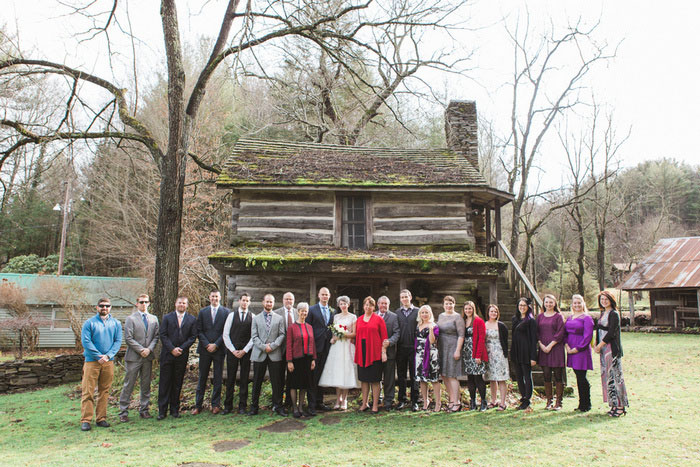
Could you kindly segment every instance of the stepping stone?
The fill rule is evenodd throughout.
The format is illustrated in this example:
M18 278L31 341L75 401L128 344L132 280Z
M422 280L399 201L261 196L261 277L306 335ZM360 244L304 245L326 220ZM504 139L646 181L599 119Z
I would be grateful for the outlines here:
M250 440L244 440L227 440L219 441L213 444L213 447L216 452L224 452L239 449L246 446L250 444Z
M258 430L271 432L274 433L286 433L298 430L306 429L306 424L300 421L292 419L284 419L265 426L259 427Z
M342 418L338 415L337 414L333 414L331 415L327 415L321 418L320 420L321 424L326 425L333 425L341 422Z

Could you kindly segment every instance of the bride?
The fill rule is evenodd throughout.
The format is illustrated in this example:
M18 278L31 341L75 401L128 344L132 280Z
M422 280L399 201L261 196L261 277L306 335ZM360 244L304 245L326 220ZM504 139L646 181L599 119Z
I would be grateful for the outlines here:
M347 410L347 397L349 388L358 388L357 368L354 362L354 347L351 342L355 335L357 316L348 312L350 300L346 295L337 298L337 305L341 312L335 314L333 321L334 326L338 324L345 326L348 330L343 337L332 337L330 349L325 366L318 385L324 387L335 387L337 400L333 408Z

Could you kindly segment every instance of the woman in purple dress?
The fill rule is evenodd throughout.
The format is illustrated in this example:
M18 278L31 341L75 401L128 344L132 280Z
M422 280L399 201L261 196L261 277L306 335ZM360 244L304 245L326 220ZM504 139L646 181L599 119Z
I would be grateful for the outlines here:
M543 369L544 384L547 403L545 409L550 410L560 410L562 405L563 391L563 378L565 366L565 357L564 340L565 334L564 321L562 317L555 297L547 293L544 297L544 305L545 311L537 316L538 342L539 353L538 363ZM556 387L556 403L552 407L552 374L554 374L554 380Z
M592 361L591 342L593 337L594 323L588 312L584 299L581 295L575 294L572 298L572 314L565 323L566 339L567 366L573 369L576 376L579 398L579 406L574 410L583 412L587 412L591 409L590 386L586 376L588 370L593 370Z

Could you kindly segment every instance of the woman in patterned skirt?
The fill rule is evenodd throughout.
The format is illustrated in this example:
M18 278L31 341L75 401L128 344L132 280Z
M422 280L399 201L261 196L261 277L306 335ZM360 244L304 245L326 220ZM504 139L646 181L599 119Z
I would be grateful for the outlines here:
M499 412L506 409L507 381L510 377L509 373L508 354L508 329L506 325L500 321L500 311L497 305L491 304L487 310L488 321L485 323L486 339L486 348L489 358L484 376L486 380L490 381L491 401L489 408L498 407ZM497 391L500 391L500 402L496 402Z
M477 315L476 306L473 301L467 301L463 308L463 316L465 320L465 338L462 355L464 371L468 377L468 388L470 396L470 401L469 410L476 410L476 396L477 388L481 399L480 411L486 411L488 406L486 398L486 389L483 377L488 359L485 343L485 324L482 318Z
M428 410L430 402L428 395L428 384L431 383L433 388L434 398L436 402L436 411L440 412L440 407L441 387L439 381L440 368L437 341L439 334L439 329L434 320L434 316L430 306L426 305L419 308L415 342L415 374L416 380L420 382L420 387L423 400L423 410Z
M601 370L601 377L603 388L603 400L608 403L611 409L608 413L611 417L619 417L626 414L626 409L629 405L622 371L621 358L623 354L620 336L620 316L616 309L616 302L611 293L602 290L598 296L598 303L602 311L596 327L596 345L594 350L600 354Z

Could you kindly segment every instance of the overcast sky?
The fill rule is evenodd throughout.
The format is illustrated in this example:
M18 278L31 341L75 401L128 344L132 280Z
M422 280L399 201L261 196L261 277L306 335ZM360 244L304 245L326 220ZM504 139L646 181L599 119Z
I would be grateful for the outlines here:
M604 2L600 0L532 1L526 3L533 24L551 21L560 25L580 16L589 23L602 18L595 37L612 45L620 43L616 58L592 70L591 79L598 100L614 107L618 128L632 128L631 136L620 152L625 166L632 166L644 160L662 157L672 157L696 165L700 162L695 144L697 132L700 128L700 84L700 42L697 38L697 23L700 16L700 2L673 0L662 2L647 0L618 0ZM511 69L511 50L499 20L504 17L513 18L524 11L524 0L480 0L472 6L470 25L485 28L457 36L476 45L472 75L474 82L446 77L451 98L476 100L479 112L501 128L508 127L510 90L503 85ZM70 36L76 29L70 18L59 16L55 0L2 0L9 8L4 16L8 30L18 28L24 49L34 49L36 55L64 59L67 63L84 67L91 70L100 67L98 59L89 55L97 50L76 47ZM154 34L145 41L152 42L154 48L161 49L161 26L158 11L160 1L142 0L129 3L139 10L134 19L135 27ZM193 40L194 34L202 32L201 22L209 23L210 35L215 33L211 19L199 16L182 22L186 39ZM216 8L225 1L210 3ZM203 4L189 1L190 6ZM187 9L181 1L181 12ZM141 63L152 67L159 64Z

